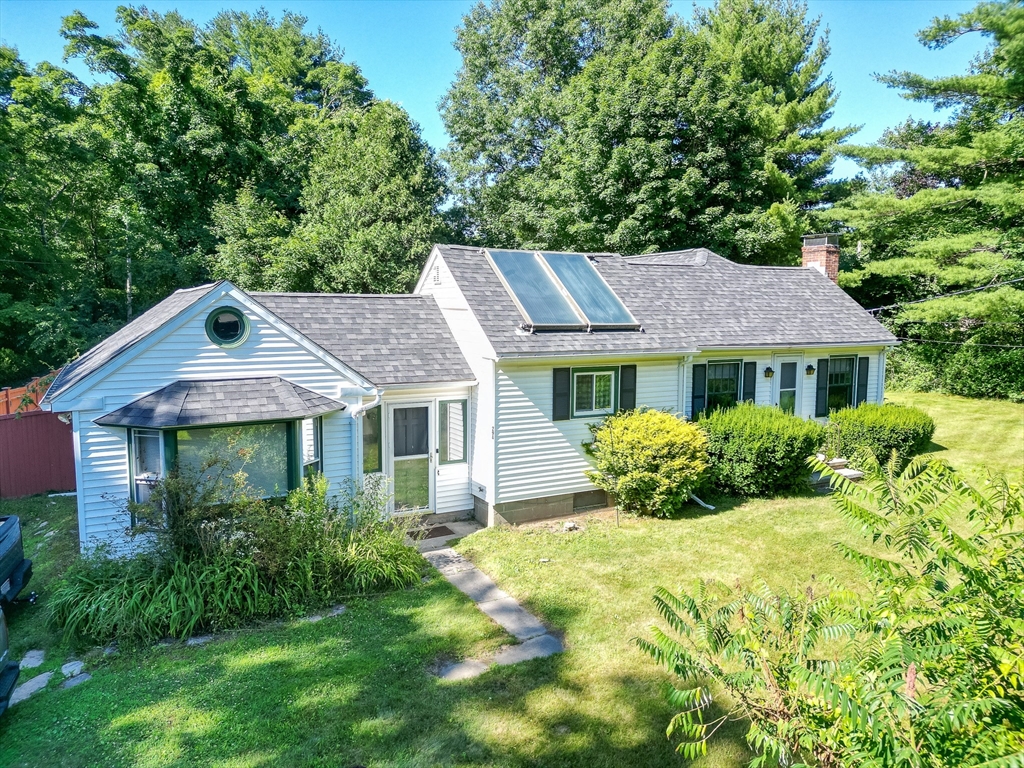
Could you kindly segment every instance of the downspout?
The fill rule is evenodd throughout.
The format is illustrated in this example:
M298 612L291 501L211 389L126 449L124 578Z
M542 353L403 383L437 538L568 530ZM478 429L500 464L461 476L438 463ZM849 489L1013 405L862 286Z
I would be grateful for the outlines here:
M374 408L380 404L384 390L378 388L375 392L375 398L369 403L361 404L348 411L351 418L356 419L363 415L365 412Z

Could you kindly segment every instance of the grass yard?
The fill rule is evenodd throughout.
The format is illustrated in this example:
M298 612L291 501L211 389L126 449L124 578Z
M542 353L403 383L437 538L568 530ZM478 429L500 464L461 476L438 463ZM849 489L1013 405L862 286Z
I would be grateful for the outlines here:
M858 574L831 549L832 540L859 540L839 519L824 496L751 501L716 500L717 511L664 521L593 517L581 521L583 531L562 534L557 525L485 530L464 539L457 547L566 637L565 654L490 671L471 682L441 683L430 672L441 661L487 654L510 639L434 572L422 585L388 596L349 601L346 614L311 624L296 621L241 631L202 647L169 646L104 657L94 650L89 658L93 679L77 688L61 691L56 682L0 719L0 766L534 766L599 766L684 765L663 734L671 713L660 697L664 674L636 650L629 638L644 634L655 617L650 598L654 586L690 586L698 576L750 582L761 576L778 586L793 586L816 574L829 573L852 581ZM958 466L995 468L1018 474L1024 469L1024 406L901 393L891 399L920 405L937 419L936 452ZM46 587L73 555L74 503L65 498L0 502L0 514L15 513L24 517L29 553L39 546L34 587L43 594L38 606L16 605L9 622L16 655L31 647L47 648L46 671L56 668L72 654L43 624ZM749 758L740 727L719 735L701 766L721 768L744 765Z

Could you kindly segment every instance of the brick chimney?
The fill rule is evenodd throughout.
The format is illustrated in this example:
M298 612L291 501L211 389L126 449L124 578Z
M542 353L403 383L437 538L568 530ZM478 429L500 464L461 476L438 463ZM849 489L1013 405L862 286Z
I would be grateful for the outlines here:
M835 234L810 234L803 236L802 257L802 266L815 268L827 276L832 282L837 282L839 265L839 236Z

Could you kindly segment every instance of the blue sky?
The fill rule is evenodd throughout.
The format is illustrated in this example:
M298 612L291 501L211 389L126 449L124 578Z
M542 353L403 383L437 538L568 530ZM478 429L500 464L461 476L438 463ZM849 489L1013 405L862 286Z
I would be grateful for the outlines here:
M448 141L436 107L457 71L461 60L452 46L455 28L472 3L467 0L381 0L377 2L325 0L286 2L231 2L227 0L191 0L184 2L147 1L144 5L161 12L174 9L199 22L206 22L221 9L254 10L263 5L277 17L286 9L305 15L311 28L321 27L363 71L376 95L401 103L420 124L425 138L438 149ZM928 51L916 41L915 33L937 15L955 15L974 6L973 0L810 0L810 11L829 28L832 54L827 66L841 95L832 122L839 125L863 125L862 131L853 140L860 144L875 141L884 129L912 116L929 119L935 114L931 107L910 102L871 79L872 73L906 69L928 75L960 73L985 44L978 35L965 37L942 51ZM0 42L16 47L24 60L32 64L45 60L60 63L64 43L58 32L62 18L77 8L99 24L103 33L113 32L115 9L126 0L0 0ZM835 176L853 175L858 168L850 161L839 161ZM693 5L687 0L674 3L673 11L686 17ZM79 62L67 65L84 79L89 75Z

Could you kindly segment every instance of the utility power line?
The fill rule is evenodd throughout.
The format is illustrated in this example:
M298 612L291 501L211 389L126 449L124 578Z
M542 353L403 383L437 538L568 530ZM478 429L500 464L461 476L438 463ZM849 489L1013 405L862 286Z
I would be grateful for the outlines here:
M938 299L971 293L1020 282L1024 281L1024 277L1021 277L969 289L960 290L923 299L907 301L889 305L868 309L867 311L871 313L876 313L886 309L897 308L903 306L928 302Z

